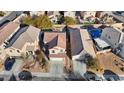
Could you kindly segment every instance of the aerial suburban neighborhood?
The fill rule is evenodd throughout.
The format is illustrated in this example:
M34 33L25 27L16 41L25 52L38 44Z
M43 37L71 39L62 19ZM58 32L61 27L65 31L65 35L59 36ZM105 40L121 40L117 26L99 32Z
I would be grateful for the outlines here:
M124 79L124 11L0 11L0 81L123 81Z

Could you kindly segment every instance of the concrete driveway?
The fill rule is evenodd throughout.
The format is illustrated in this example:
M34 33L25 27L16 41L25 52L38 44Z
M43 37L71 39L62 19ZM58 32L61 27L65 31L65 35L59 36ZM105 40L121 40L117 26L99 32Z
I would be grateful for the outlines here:
M83 76L87 69L86 68L86 64L82 62L77 61L73 61L73 64L74 72L79 73L80 73L81 76ZM78 76L77 75L77 77L78 77Z
M59 76L63 75L63 62L59 62L55 61L57 62L51 62L51 66L50 71L51 76Z

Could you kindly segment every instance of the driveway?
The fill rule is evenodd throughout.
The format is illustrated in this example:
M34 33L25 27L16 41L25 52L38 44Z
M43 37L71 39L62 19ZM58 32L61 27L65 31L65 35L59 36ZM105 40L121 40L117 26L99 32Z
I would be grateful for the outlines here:
M86 68L86 64L82 62L77 61L73 61L73 65L74 71L75 73L79 73L82 77L83 76L87 69ZM77 77L78 77L78 76L77 75Z
M56 76L54 77L59 76L63 75L63 62L59 62L55 61L57 62L51 62L51 66L50 70L51 76Z

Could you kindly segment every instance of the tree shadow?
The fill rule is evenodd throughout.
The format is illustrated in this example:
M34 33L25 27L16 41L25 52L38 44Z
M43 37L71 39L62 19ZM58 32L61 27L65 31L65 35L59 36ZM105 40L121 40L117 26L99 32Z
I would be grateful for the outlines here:
M104 76L106 80L111 81L116 81L120 80L119 76L117 74L110 70L104 70L103 76Z

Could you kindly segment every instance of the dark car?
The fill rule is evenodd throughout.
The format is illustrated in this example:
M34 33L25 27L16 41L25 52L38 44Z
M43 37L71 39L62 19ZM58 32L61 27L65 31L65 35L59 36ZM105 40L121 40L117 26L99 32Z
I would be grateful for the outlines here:
M15 58L12 58L8 57L5 61L4 66L6 71L7 70L8 71L12 69L12 67L15 62Z
M20 80L32 80L32 76L31 72L23 70L23 71L20 72L18 76Z

